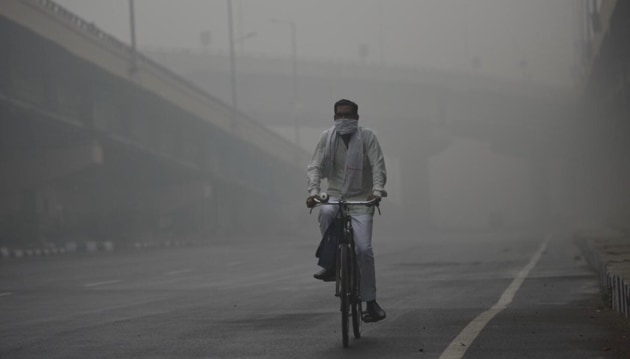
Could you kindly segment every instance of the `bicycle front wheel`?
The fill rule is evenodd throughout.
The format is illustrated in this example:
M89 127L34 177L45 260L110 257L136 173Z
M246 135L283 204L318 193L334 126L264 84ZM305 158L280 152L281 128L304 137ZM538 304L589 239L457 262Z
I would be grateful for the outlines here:
M357 301L351 305L352 314L352 318L353 332L355 338L357 339L361 337L362 310L362 306L360 301Z
M355 338L361 338L362 313L362 308L360 288L360 283L361 279L360 270L358 266L356 253L354 252L354 248L350 248L349 255L351 285L350 289L351 293L351 308L353 332Z
M349 340L349 327L350 305L350 283L348 259L348 248L344 245L339 246L338 261L338 278L340 290L340 299L341 303L340 310L341 311L342 337L343 346L348 348Z

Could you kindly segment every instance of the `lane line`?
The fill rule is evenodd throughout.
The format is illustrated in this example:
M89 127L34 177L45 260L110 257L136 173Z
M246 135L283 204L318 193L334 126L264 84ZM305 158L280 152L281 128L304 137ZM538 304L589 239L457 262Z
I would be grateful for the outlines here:
M96 282L92 283L84 284L84 287L92 287L105 285L114 284L122 281L120 280L107 280L109 281Z
M190 272L194 269L190 268L184 268L186 269L176 270L164 273L164 275L168 276L173 275L181 274Z
M511 283L503 293L495 305L488 310L480 314L467 325L453 340L438 359L461 359L467 350L487 324L499 313L508 307L517 292L530 272L539 261L549 242L551 236L547 236L536 252L531 258L529 262L516 276Z
M2 292L4 293L0 293L0 297L12 295L14 294L11 292Z

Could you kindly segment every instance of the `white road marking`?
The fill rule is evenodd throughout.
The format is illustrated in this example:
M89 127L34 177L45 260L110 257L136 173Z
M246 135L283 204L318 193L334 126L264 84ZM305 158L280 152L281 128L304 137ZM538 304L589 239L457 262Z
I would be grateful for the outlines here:
M496 304L488 310L482 313L472 320L449 345L438 359L458 359L462 358L467 350L487 324L499 313L508 307L512 300L531 270L532 270L540 259L547 246L551 236L547 236L546 238L532 257L529 262L516 276L511 283L503 293Z
M120 280L107 280L109 281L96 282L92 283L84 284L84 287L94 287L99 286L112 284L117 283L122 281Z
M184 269L171 271L166 273L163 274L165 275L174 275L191 272L194 269L190 268L186 268Z
M14 294L11 292L2 292L4 293L0 293L0 297L4 296L8 296Z

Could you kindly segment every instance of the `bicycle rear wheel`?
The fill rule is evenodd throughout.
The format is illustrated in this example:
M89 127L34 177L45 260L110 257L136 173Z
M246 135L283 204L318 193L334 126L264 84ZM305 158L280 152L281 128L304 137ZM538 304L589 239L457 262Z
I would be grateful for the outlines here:
M349 327L350 305L350 288L349 286L350 282L348 260L348 249L346 245L340 245L338 253L338 277L340 288L340 298L341 304L340 309L341 313L342 335L343 348L348 347L349 341Z

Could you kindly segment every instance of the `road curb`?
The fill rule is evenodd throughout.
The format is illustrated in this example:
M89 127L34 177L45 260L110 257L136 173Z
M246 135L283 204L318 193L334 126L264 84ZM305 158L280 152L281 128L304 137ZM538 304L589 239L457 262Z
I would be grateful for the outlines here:
M0 258L14 258L35 257L39 257L55 255L63 254L67 252L64 248L59 248L53 247L45 248L23 249L20 248L10 249L6 247L0 247Z
M598 272L600 281L607 295L608 307L618 312L627 318L630 318L630 239L618 233L577 233L573 236L581 246L586 258L595 270Z
M45 248L16 248L0 247L0 259L17 259L31 257L41 257L73 253L85 253L112 252L126 250L137 250L153 248L166 248L192 246L201 244L204 241L196 240L178 240L180 241L136 242L122 245L118 245L111 241L95 241L75 242L73 241L65 242L61 248L55 245L49 245Z

